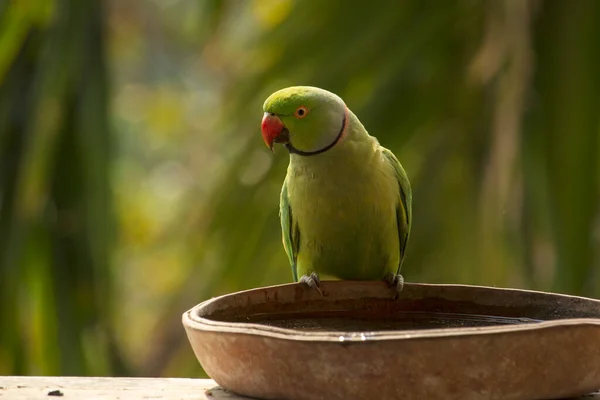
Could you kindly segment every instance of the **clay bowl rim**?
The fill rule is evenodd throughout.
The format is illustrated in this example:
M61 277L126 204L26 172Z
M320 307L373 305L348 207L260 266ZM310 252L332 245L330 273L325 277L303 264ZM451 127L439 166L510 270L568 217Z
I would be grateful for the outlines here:
M390 331L370 331L366 340L359 335L353 335L359 331L303 331L255 323L219 321L197 315L200 311L225 298L237 296L249 293L270 290L290 290L302 284L296 283L283 284L254 288L222 295L202 302L183 313L182 320L184 327L197 331L252 335L295 341L304 341L342 344L350 342L359 343L371 343L379 341L432 339L439 338L447 338L459 336L488 335L551 329L565 326L585 326L600 327L600 318L567 318L531 323L495 325L491 326L426 329L394 330ZM480 289L494 291L500 291L517 294L522 293L547 295L565 299L577 299L587 302L596 302L600 304L600 299L548 292L511 288L500 288L480 285L448 284L405 283L405 286L416 287L434 287L460 289ZM350 285L363 286L380 285L381 282L369 281L323 281L322 285L332 288L337 285ZM389 298L389 296L379 296L379 298Z

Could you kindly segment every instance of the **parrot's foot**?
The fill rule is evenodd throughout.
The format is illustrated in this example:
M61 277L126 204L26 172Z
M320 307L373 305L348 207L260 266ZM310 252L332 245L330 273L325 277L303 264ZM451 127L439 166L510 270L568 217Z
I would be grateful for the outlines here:
M396 291L396 298L398 298L399 294L402 292L404 284L404 279L402 275L400 274L388 274L384 279L385 283L386 281L390 287L395 287Z
M318 291L321 296L323 296L323 294L320 288L320 279L317 273L313 272L309 275L304 275L300 278L299 282L305 283L307 286Z

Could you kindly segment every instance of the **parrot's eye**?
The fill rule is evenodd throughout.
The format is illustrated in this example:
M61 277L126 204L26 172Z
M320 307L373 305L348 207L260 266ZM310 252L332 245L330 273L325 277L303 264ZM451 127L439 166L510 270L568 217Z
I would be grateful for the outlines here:
M295 115L296 118L301 119L305 117L308 114L309 110L304 106L300 106L296 111L294 115Z

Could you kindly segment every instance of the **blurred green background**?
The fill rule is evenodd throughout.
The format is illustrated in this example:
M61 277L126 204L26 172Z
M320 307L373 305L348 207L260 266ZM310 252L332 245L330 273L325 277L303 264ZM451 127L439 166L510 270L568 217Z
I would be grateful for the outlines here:
M376 2L275 0L233 1L195 0L3 0L0 11L0 374L175 376L202 376L180 323L182 311L212 296L258 286L289 282L292 276L281 242L277 205L288 157L281 148L272 156L260 138L261 103L271 92L289 85L316 85L338 93L378 140L397 154L411 178L414 196L414 225L403 270L407 281L478 284L546 290L600 297L599 248L600 2L596 0L459 0Z

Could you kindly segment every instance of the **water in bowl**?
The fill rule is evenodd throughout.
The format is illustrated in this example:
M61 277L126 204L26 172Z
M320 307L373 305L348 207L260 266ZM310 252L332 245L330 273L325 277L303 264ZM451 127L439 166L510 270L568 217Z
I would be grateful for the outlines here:
M450 328L478 327L541 322L540 320L524 318L452 313L428 312L420 312L408 311L406 312L396 313L392 316L372 315L365 313L335 312L307 313L263 314L248 315L241 318L230 319L230 322L240 322L253 323L281 328L305 331L338 331L342 332L393 331Z

